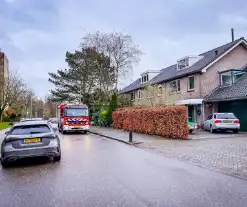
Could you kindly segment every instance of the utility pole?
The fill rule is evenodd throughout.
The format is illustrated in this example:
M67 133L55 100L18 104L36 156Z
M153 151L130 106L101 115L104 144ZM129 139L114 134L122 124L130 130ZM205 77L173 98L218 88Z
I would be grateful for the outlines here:
M26 106L25 104L26 108L26 118L28 118L28 97L26 97Z
M31 103L30 104L31 111L30 114L30 118L32 118L32 113L33 115L32 108L32 96L31 94L30 99Z

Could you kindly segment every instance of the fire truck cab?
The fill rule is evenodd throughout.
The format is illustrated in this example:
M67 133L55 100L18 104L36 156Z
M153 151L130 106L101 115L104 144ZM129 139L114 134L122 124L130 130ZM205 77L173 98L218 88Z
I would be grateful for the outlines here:
M63 134L74 131L87 133L90 127L89 113L89 109L86 105L82 104L69 104L65 103L67 104L60 104L58 108L58 127L59 131Z

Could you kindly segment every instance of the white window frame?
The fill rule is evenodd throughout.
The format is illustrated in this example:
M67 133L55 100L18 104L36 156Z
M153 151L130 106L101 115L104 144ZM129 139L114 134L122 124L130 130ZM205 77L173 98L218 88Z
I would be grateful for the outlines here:
M177 62L177 70L182 70L188 67L189 65L189 58L188 57L183 59L182 59L178 61ZM185 67L179 68L179 65L180 67L181 65ZM181 64L182 61L186 62Z
M134 91L132 91L130 95L131 95L131 101L134 101L136 99L135 94L136 96L136 92ZM133 100L132 98L133 96Z
M143 75L141 79L141 83L145 83L149 81L149 77L148 74L144 74L146 75ZM144 82L144 77L146 80Z
M139 89L137 93L138 93L138 99L142 99L143 97L143 90L141 89Z
M190 91L194 91L195 89L195 77L193 74L192 76L188 76L187 83L187 90ZM189 88L190 86L190 78L193 77L194 83L194 88Z
M161 84L160 86L159 84L157 94L158 96L162 96L163 92L163 88ZM161 88L161 92L160 94L160 90Z

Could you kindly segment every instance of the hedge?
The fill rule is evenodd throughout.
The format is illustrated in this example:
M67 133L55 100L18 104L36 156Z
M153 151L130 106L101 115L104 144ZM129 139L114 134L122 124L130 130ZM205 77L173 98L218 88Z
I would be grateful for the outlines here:
M115 111L112 115L113 121L113 126L118 129L120 129L153 135L158 135L166 138L183 139L187 139L189 134L188 125L188 110L186 106L168 106L164 107L138 107L120 108Z

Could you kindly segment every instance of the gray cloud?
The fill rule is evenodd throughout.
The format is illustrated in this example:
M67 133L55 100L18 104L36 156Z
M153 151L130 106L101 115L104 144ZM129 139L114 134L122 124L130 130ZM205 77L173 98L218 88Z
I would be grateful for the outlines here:
M247 32L247 4L244 0L239 1L207 0L168 0L146 1L138 0L134 1L128 0L124 1L104 0L87 1L71 0L44 0L40 1L26 0L5 0L0 9L0 47L7 53L12 67L20 70L26 80L39 96L44 96L52 86L48 82L48 72L57 70L65 67L64 58L66 50L73 50L77 48L81 38L86 31L109 31L120 30L131 35L144 53L139 65L134 67L133 74L133 78L129 78L129 82L137 78L141 71L151 69L160 69L168 65L173 63L178 59L186 55L195 55L211 48L225 43L231 40L230 33L230 28L234 26L236 33L236 37L245 36Z

